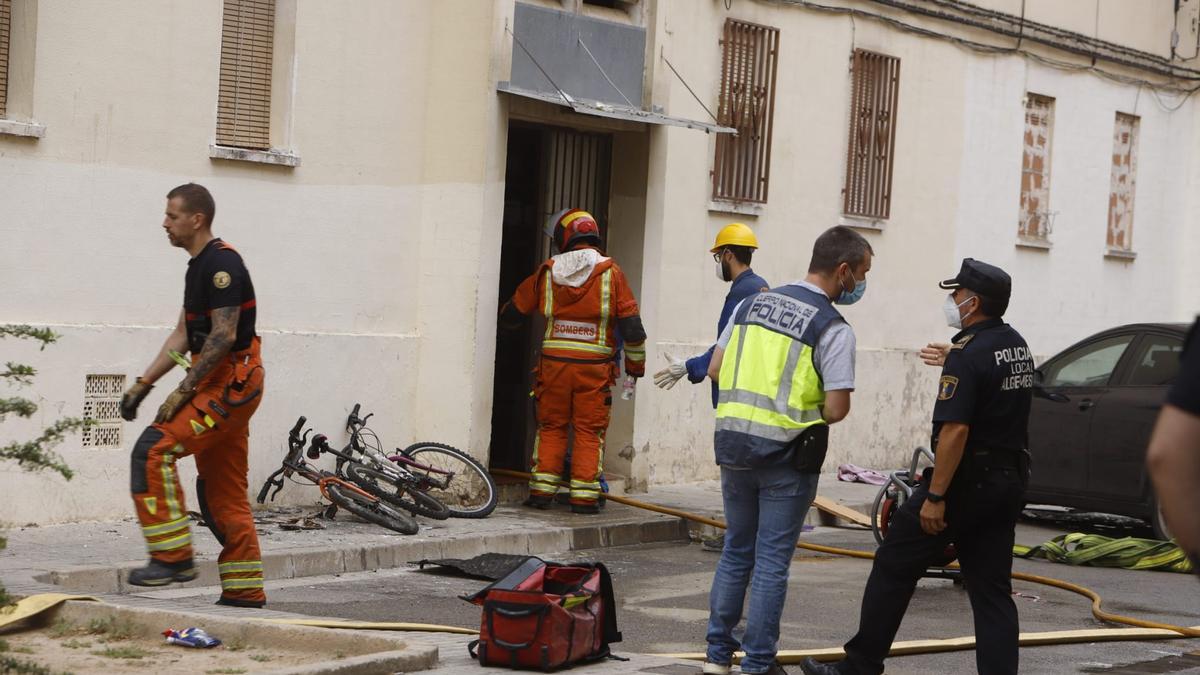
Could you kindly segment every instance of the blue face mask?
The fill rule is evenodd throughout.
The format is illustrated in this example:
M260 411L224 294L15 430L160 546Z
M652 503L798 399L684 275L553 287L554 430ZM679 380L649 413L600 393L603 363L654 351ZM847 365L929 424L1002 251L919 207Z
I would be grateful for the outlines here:
M861 281L857 280L851 271L851 279L855 281L854 289L848 292L843 288L841 294L834 300L835 304L842 305L851 305L861 300L865 293L867 286L867 282L865 278Z

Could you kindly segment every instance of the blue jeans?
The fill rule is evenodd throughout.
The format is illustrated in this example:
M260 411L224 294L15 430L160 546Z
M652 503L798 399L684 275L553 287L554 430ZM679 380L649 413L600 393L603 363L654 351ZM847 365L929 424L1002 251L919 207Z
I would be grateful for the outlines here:
M724 546L710 592L710 616L707 634L707 660L714 663L730 664L735 651L740 648L747 653L741 664L742 673L763 673L774 664L777 650L780 620L786 597L789 569L805 516L816 494L819 474L802 474L788 465L774 467L742 470L721 467L722 493L727 527ZM745 633L741 643L732 633L742 616L747 585L751 586Z

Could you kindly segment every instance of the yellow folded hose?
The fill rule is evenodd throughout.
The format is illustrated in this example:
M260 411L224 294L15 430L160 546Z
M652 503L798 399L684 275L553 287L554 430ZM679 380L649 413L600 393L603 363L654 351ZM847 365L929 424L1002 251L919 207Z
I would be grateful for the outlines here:
M1058 563L1141 570L1158 570L1185 573L1193 572L1193 565L1181 548L1173 542L1127 537L1116 539L1095 534L1071 533L1057 536L1043 544L1033 547L1014 545L1013 554L1023 558L1042 558Z

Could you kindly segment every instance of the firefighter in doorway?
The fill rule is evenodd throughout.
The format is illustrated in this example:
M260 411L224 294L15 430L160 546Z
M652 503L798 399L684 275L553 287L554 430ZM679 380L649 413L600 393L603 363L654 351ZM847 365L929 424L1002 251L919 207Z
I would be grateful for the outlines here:
M501 310L500 327L514 327L537 310L547 320L533 391L538 426L527 505L548 510L565 472L569 427L576 433L569 470L570 505L573 513L598 513L603 452L618 368L616 360L618 332L623 344L626 375L635 379L645 375L645 334L636 300L618 264L600 252L601 241L599 227L592 215L580 209L569 209L552 215L547 227L556 253L527 278Z

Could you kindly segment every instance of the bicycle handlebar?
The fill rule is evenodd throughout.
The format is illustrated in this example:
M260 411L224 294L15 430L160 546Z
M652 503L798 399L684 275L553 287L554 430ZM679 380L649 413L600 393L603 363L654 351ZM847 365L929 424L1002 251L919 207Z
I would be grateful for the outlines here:
M300 416L294 426L290 432L290 438L295 439L297 438L306 422L306 416Z

